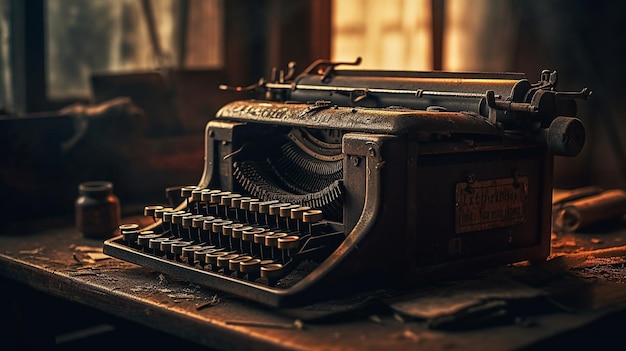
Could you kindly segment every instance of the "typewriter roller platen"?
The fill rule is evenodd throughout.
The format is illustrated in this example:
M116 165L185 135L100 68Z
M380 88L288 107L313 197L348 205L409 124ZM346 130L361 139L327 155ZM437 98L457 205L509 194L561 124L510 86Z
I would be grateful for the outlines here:
M319 60L295 77L293 67L247 88L233 88L261 94L253 99L230 102L207 124L205 134L205 169L197 185L180 187L178 207L146 206L145 214L154 218L154 224L141 228L131 223L121 226L119 236L104 242L104 253L203 285L273 306L293 306L343 294L375 288L409 287L449 273L522 261L545 261L550 251L553 155L576 156L584 145L585 126L576 117L576 99L585 99L591 94L585 89L579 92L556 92L556 72L543 71L539 82L531 84L522 74L509 74L337 70L339 64Z

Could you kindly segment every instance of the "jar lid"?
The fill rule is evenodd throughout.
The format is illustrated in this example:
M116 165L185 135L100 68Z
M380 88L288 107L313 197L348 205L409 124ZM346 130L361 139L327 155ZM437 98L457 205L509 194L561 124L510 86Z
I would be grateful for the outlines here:
M109 181L90 181L84 182L79 184L79 192L82 194L105 194L112 193L113 187L113 183Z

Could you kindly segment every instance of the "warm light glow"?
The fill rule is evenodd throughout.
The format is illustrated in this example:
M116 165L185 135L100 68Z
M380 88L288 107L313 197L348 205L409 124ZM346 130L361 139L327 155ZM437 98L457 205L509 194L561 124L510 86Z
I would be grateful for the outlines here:
M442 68L447 71L509 71L514 53L510 45L515 41L517 30L517 25L511 13L510 3L506 1L482 0L445 0L444 29L443 41Z
M433 29L431 0L332 0L332 27L331 58L336 61L349 62L360 56L364 59L359 68L397 70L433 70ZM495 0L444 0L444 9L442 54L442 70L447 71L509 71L514 61L515 51L510 49L517 36L518 27L510 2Z
M362 64L357 68L399 70L432 70L433 65L432 54L431 15L431 0L391 0L387 1L371 0L332 0L332 30L331 59L335 61L353 62L357 56L363 58Z

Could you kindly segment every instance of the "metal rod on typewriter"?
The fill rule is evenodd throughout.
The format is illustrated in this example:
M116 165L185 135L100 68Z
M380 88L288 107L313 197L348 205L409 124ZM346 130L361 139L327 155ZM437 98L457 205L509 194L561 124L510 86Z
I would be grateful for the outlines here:
M296 208L292 208L290 211L290 217L291 219L296 221L296 227L299 232L304 232L303 224L302 223L303 213L307 211L311 210L311 208L307 206L301 206Z
M179 227L172 222L172 219L174 214L178 214L185 213L184 211L180 210L173 210L171 211L167 211L163 212L163 223L167 223L170 227L170 230L173 236L178 238L180 235L179 231Z
M198 227L194 227L193 224L194 219L202 218L203 216L199 214L189 214L188 216L184 216L182 219L182 225L185 230L189 233L189 240L191 240L198 244L202 242L200 236Z
M288 229L286 225L282 226L281 227L280 214L280 208L283 207L289 206L292 204L288 203L274 203L269 206L269 215L271 216L270 220L272 220L275 229L284 230Z
M188 227L183 226L183 220L184 218L192 215L193 214L185 211L178 211L177 213L173 213L171 219L172 225L176 227L178 232L178 236L182 239L188 241L190 240L190 233L188 229Z
M220 190L216 190L204 189L201 193L201 200L202 204L205 208L206 214L211 215L218 215L216 206L212 206L211 199L211 195L217 193L221 192Z
M247 198L245 199L241 199L240 202L240 209L243 210L244 220L244 222L251 224L252 224L256 223L256 219L253 213L250 212L250 206L251 202L258 202L259 200L260 199L252 198Z
M211 206L215 207L215 212L216 210L217 215L223 218L228 218L227 213L227 208L223 205L222 204L222 199L223 197L231 194L231 192L227 191L220 191L222 192L211 193L210 198L210 202Z
M323 218L323 214L322 210L316 209L317 210L312 210L306 211L302 213L302 222L308 224L307 227L307 233L311 234L315 234L313 232L314 224L322 220Z
M241 196L243 197L235 197L230 200L231 202L231 206L235 211L235 219L240 222L247 222L245 215L245 211L244 211L241 206L242 201L247 201L251 199L250 197L245 197Z
M237 240L234 236L236 232L240 235L240 232L235 230L242 227L245 227L245 225L241 223L234 223L234 222L230 224L226 224L222 226L222 238L228 241L228 246L237 251L241 253L241 244L240 240Z
M221 198L221 205L224 206L225 210L225 216L229 219L238 220L237 215L237 207L233 206L233 199L237 198L241 198L242 196L241 194L231 193L233 194L226 195Z
M301 207L301 206L297 204L292 204L294 205L290 205L284 206L279 208L279 214L280 218L284 219L285 225L287 231L292 231L297 230L297 224L296 222L291 220L291 210L297 208Z
M157 221L161 221L162 234L163 233L167 235L171 235L171 227L170 223L163 221L163 216L165 212L173 211L173 207L163 207L154 210L154 216Z
M265 243L264 241L265 246L269 247L271 251L271 258L274 260L278 260L284 258L281 252L278 251L278 239L283 238L288 236L288 234L283 232L275 232L265 236ZM284 259L281 263L285 263Z
M374 88L343 87L341 86L323 86L300 84L295 85L282 83L266 83L265 87L272 89L301 90L340 92L358 92L373 93L392 94L411 95L419 98L423 96L451 97L464 98L481 98L486 97L484 93L453 92L421 90L421 89L414 90L396 89ZM501 98L501 95L496 95L495 98Z
M193 212L197 214L207 215L206 211L202 208L201 203L200 205L202 189L193 189L191 193L191 205L189 205Z
M221 220L218 218L213 217L215 216L205 216L203 222L202 227L203 231L207 233L207 242L211 245L218 245L219 242L217 238L212 231L212 225L213 221L217 220Z

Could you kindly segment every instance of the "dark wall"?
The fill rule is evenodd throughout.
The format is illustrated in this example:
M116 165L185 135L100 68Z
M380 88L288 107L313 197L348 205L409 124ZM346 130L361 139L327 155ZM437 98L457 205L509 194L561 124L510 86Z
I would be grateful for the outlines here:
M517 17L519 25L518 39L513 47L516 53L512 69L538 75L542 69L554 69L559 73L559 90L579 90L585 86L593 91L592 99L579 103L579 113L587 129L587 142L582 154L575 158L556 158L556 185L565 188L593 184L608 187L626 188L626 121L624 117L626 106L626 76L623 56L626 42L626 1L549 0L545 1L511 1L512 14Z

